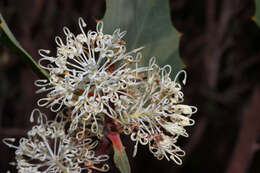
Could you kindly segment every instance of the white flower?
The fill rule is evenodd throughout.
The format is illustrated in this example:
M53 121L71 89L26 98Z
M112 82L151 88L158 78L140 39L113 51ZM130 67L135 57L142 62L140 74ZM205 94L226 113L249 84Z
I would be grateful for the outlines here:
M160 139L156 141L151 141L149 144L149 148L156 158L160 160L164 158L164 157L168 160L173 160L176 164L181 165L182 163L181 157L185 156L185 152L181 149L175 144L177 142L177 138L173 138L163 134L161 136L160 134Z
M127 111L130 116L129 119L129 123L126 123L122 129L127 134L131 134L131 139L136 142L135 148L133 154L136 155L138 143L145 145L149 143L149 148L158 159L165 157L168 159L167 152L170 156L170 158L178 164L182 164L180 158L185 155L177 153L184 152L175 144L179 136L189 137L184 127L193 125L196 122L189 117L197 111L197 107L181 104L184 100L184 96L181 90L181 86L177 81L178 76L182 73L185 73L184 84L186 81L186 73L181 70L173 81L170 79L171 67L167 65L160 69L155 63L155 59L153 57L150 61L149 66L146 73L143 74L147 76L142 80L142 84L138 90L135 90L135 96L136 98L132 107Z
M128 119L127 114L122 112L127 111L133 102L132 99L136 99L130 93L135 92L135 88L141 83L138 74L148 70L144 67L138 67L138 64L141 59L141 54L137 52L143 48L136 49L130 52L126 53L125 43L122 39L126 32L122 32L118 29L111 35L103 34L103 21L97 23L96 31L88 31L86 34L83 29L86 25L82 18L79 18L79 25L82 33L75 36L65 26L64 31L66 38L66 43L60 37L56 37L57 49L57 55L54 57L46 55L51 52L47 50L40 50L39 53L43 58L38 61L41 67L49 71L50 81L44 80L37 80L34 85L41 87L36 93L48 92L47 97L38 100L38 105L50 108L54 112L60 111L63 106L65 106L73 109L72 114L74 118L86 121L93 118L96 123L96 116L100 113L118 121L123 121Z
M19 147L9 143L10 142L14 142L13 138L4 139L3 142L8 146L16 149L15 154L16 154L17 168L19 172L24 173L29 172L33 172L74 173L80 173L85 170L91 173L91 169L95 169L101 171L108 171L109 168L107 164L104 164L101 168L95 166L101 164L109 158L107 155L95 156L95 152L93 150L97 145L97 141L94 141L90 138L86 136L79 139L79 134L75 132L73 133L67 133L65 129L66 121L58 121L58 118L54 121L48 121L45 115L41 113L37 108L32 113L31 117L31 121L34 121L35 112L39 114L37 121L38 125L33 126L33 127L28 133L28 138L21 138L19 141Z

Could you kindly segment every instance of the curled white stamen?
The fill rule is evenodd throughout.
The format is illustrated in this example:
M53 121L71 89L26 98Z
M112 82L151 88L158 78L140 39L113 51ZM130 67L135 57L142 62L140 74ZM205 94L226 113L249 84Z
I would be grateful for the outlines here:
M184 86L186 83L186 81L187 75L185 70L182 70L177 73L173 82L176 83L176 81L177 81L180 74L183 73L184 74L184 78L182 82L183 82Z

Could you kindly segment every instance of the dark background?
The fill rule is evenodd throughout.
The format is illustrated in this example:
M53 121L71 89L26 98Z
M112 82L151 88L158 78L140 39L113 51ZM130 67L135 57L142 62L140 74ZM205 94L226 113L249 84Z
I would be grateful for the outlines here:
M180 43L180 54L185 64L188 75L187 85L184 87L185 103L197 106L199 110L193 117L196 121L196 126L188 128L190 137L181 139L179 143L186 152L183 165L179 166L166 160L160 161L153 157L146 147L140 146L136 158L132 159L133 144L124 136L124 141L129 157L133 173L150 172L171 173L186 173L190 172L207 173L260 173L260 87L259 83L260 67L260 30L252 19L255 9L254 0L170 0L171 7L172 21L177 30L183 34ZM62 27L67 26L72 30L77 30L78 17L83 16L87 21L90 29L95 27L95 19L100 19L104 14L106 1L100 0L0 0L0 10L4 16L10 28L21 44L35 59L39 59L37 52L39 48L55 50L54 36L58 35L62 36ZM29 118L30 112L36 105L36 100L41 96L35 94L36 88L33 83L37 76L14 55L0 44L0 139L7 137L19 137L24 136L30 127ZM16 173L14 168L7 163L14 160L14 151L0 142L0 172L5 172L9 169Z

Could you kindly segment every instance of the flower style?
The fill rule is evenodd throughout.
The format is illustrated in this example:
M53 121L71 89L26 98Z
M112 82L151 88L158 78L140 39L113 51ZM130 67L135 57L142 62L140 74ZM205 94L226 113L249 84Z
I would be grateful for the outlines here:
M38 109L34 109L31 115L31 121L34 121L35 115L37 112L39 115L37 119L38 125L33 126L33 127L28 133L28 138L21 138L19 141L19 147L9 143L10 142L14 142L15 139L11 138L3 139L4 143L10 147L15 148L16 152L17 168L20 173L36 173L40 172L71 173L79 173L85 170L90 173L92 168L103 172L108 171L109 168L107 164L102 165L104 166L99 167L104 161L108 160L109 157L106 155L95 156L95 152L92 150L97 146L97 142L86 136L80 138L78 134L77 135L72 134L68 134L65 129L66 121L56 119L55 121L51 121L47 120L46 115L41 113Z

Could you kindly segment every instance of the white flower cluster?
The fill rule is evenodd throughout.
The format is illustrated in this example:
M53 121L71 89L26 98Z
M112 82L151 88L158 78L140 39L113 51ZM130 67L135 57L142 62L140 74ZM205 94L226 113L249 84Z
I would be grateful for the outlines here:
M39 111L38 125L34 126L32 130L28 132L28 138L21 138L19 148L8 143L8 139L4 141L8 146L17 148L16 155L20 172L79 172L86 170L96 169L102 171L107 171L109 167L105 164L102 168L94 166L108 159L107 155L96 156L93 150L98 143L93 139L99 139L104 136L109 127L113 126L113 131L130 135L131 139L136 142L134 153L136 155L138 144L147 145L156 158L160 159L164 158L171 159L178 164L182 163L180 158L186 154L176 144L179 136L189 137L184 127L193 125L194 121L189 117L197 111L196 107L181 104L184 100L178 77L182 72L185 76L183 81L185 85L186 74L183 70L178 73L174 80L170 80L171 67L167 65L161 68L155 63L155 57L151 58L148 67L140 66L142 59L141 48L127 52L125 42L122 38L127 32L122 32L118 29L111 35L103 33L103 21L98 21L96 31L84 32L85 22L81 17L79 20L80 34L74 35L67 27L63 28L67 39L63 40L56 36L57 52L56 56L50 56L50 50L38 50L42 58L39 62L40 66L49 72L49 80L35 80L35 85L41 88L36 93L47 93L46 97L37 101L38 106L50 108L50 110L57 113L57 119L49 122Z
M68 131L65 127L68 122L69 121L65 120L62 114L58 114L55 120L52 121L47 119L46 115L42 113L37 109L34 109L32 113L30 119L32 123L35 118L36 114L38 114L37 125L33 126L31 130L27 132L28 137L26 138L24 137L19 140L19 146L16 146L10 143L16 140L13 138L7 138L2 141L8 146L16 149L16 159L17 163L16 165L19 173L38 173L42 172L47 173L80 173L83 171L92 172L91 169L93 169L104 172L109 170L108 164L104 164L100 167L97 167L110 158L106 155L95 156L95 152L94 150L99 142L88 137L82 138L82 129L80 128L76 131Z
M147 69L137 67L141 57L141 53L135 54L139 49L133 50L132 52L126 53L125 43L122 39L126 32L122 32L118 29L111 35L103 34L103 22L98 22L97 27L97 31L88 31L86 35L83 29L86 25L82 18L79 18L79 25L82 33L75 36L65 26L64 31L66 38L66 43L63 43L60 37L56 37L56 42L58 46L57 51L57 57L47 56L48 50L40 50L39 52L43 58L39 62L42 68L48 70L50 75L50 80L36 80L35 85L42 88L37 92L48 92L47 97L39 100L37 105L48 107L53 111L57 112L61 110L64 105L72 109L72 124L76 127L78 122L94 119L93 128L97 130L97 123L96 116L102 114L114 119L127 119L126 110L129 109L129 103L133 98L130 92L134 91L139 83L137 80L138 73L145 71ZM130 68L131 64L136 64L136 68Z
M176 143L179 136L189 137L184 127L193 125L195 121L189 117L197 111L197 107L180 104L183 102L184 98L183 92L181 92L181 86L177 81L178 76L182 73L185 75L183 81L184 85L186 81L186 74L183 70L178 73L173 81L170 78L171 68L168 64L162 68L155 64L155 58L151 58L150 61L148 71L146 75L146 80L142 80L142 86L139 90L139 94L137 94L134 104L129 111L130 122L122 128L125 134L131 134L131 139L136 142L134 154L132 155L136 155L138 143L145 145L148 144L151 152L159 159L166 158L167 160L171 159L178 164L182 164L180 157L184 156L185 152L179 148Z

